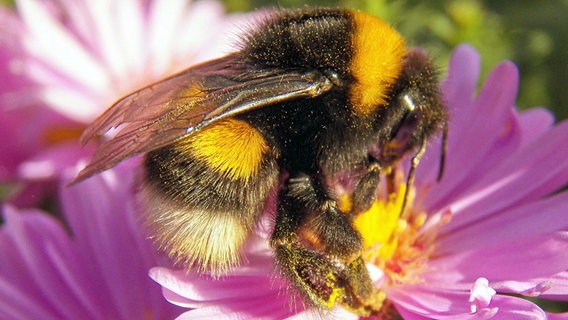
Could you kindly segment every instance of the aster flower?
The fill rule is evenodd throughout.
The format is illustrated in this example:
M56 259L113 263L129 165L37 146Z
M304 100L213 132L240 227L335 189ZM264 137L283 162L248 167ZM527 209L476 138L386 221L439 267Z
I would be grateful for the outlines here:
M162 258L155 253L153 246L140 224L139 214L133 207L131 186L133 170L117 168L70 188L63 186L59 193L65 224L46 213L35 209L19 210L10 206L3 206L4 223L0 228L0 318L5 319L171 319L180 313L180 309L164 300L158 285L147 276L148 268L161 264ZM75 174L67 176L68 182Z
M11 138L0 146L0 182L24 183L28 188L22 196L40 198L44 188L36 182L49 183L50 189L54 188L53 182L65 168L75 165L78 159L85 158L92 150L88 148L81 149L77 143L79 135L86 125L117 99L130 92L198 62L213 57L231 49L225 46L233 28L239 28L239 16L225 16L222 4L213 0L200 1L134 0L113 1L15 0L15 11L0 6L0 23L2 30L0 37L0 133ZM29 186L31 180L37 184Z
M401 216L401 208L405 192L404 170L397 171L398 192L380 197L368 212L360 215L354 222L364 238L364 257L375 283L386 295L387 301L383 307L385 318L398 314L406 319L463 319L474 318L529 319L560 318L566 315L547 313L525 297L544 296L566 300L568 292L568 223L565 206L568 201L568 193L559 191L568 181L568 122L555 124L549 111L537 108L519 113L514 106L518 82L517 68L509 61L498 65L489 76L479 94L475 94L478 79L479 57L471 47L464 45L455 50L443 88L443 92L451 114L445 172L442 181L437 181L440 153L439 141L433 141L417 169L415 182L411 187L407 209ZM314 314L300 304L283 289L283 281L274 270L272 254L268 244L271 227L262 223L245 248L247 262L219 279L162 267L151 269L150 276L163 286L164 296L174 304L190 309L181 318L257 318L309 317ZM274 209L267 208L266 215L274 214Z

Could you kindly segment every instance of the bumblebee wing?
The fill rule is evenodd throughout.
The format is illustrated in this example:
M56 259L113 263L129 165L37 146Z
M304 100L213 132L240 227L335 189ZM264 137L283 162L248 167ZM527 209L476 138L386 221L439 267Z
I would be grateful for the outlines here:
M120 126L118 133L112 138L101 143L89 164L80 172L75 181L80 181L92 175L110 168L127 158L140 153L157 149L196 132L210 124L227 117L293 99L315 97L331 89L333 85L331 80L318 71L312 70L275 70L255 69L242 63L237 53L193 67L133 93L118 101L91 124L80 137L83 145L92 138L103 134L109 130Z
M127 123L142 123L162 118L167 115L189 109L202 99L207 86L211 89L224 87L222 83L213 84L213 79L222 80L224 70L228 77L234 70L230 67L235 61L234 55L204 63L182 71L172 76L150 85L122 98L100 115L83 133L81 137L81 143L84 144L95 136L99 136L111 129ZM205 82L210 78L209 85ZM229 82L225 86L230 86Z

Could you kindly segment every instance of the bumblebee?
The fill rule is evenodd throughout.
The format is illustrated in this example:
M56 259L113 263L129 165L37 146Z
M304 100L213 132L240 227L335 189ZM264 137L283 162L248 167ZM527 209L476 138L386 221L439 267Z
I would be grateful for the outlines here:
M309 304L324 309L339 304L362 316L379 313L378 296L361 256L362 240L352 223L355 216L369 208L377 194L381 175L390 171L406 156L412 156L410 177L430 138L445 129L448 115L439 92L436 68L424 52L406 47L404 39L392 28L376 17L352 10L328 8L304 8L275 11L244 34L236 51L220 58L197 65L131 94L115 103L86 129L81 138L83 144L115 127L120 127L116 135L100 144L92 160L77 176L78 181L110 168L126 158L143 153L144 175L140 195L155 240L177 263L219 275L238 264L240 249L268 201L276 196L277 206L274 229L270 241L278 268ZM353 183L338 191L338 182L346 177Z

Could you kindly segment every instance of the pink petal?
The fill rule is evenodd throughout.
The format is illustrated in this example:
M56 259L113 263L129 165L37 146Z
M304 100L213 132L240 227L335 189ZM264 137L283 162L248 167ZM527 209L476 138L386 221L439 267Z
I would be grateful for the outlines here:
M493 287L500 292L505 293L509 293L520 294L524 296L530 297L545 296L547 292L549 292L555 281L554 277L541 277L522 281L514 280L509 280L492 282Z
M34 150L34 146L25 145L21 143L16 135L24 119L18 114L14 112L7 112L1 109L2 115L0 118L0 136L5 137L4 141L0 146L0 177L1 181L5 182L16 178L16 169L19 163L28 157ZM5 138L7 137L12 137L9 139Z
M442 85L442 91L444 95L444 100L448 102L460 102L448 105L451 114L450 118L450 122L464 121L455 118L467 117L467 110L470 110L479 75L480 63L479 55L476 50L469 45L460 45L454 49L448 70L448 74ZM417 181L435 181L437 173L433 168L439 168L440 153L439 140L435 142L430 143L426 153L417 169Z
M533 201L555 191L566 183L568 179L568 148L565 139L568 134L568 121L559 124L531 144L504 159L486 175L474 180L472 190L467 196L463 195L461 199L456 199L451 203L452 211L456 213L451 223L444 230L448 232L496 213L500 209L513 205Z
M153 63L149 67L153 69L149 72L154 78L174 70L168 70L171 66L171 62L172 48L177 48L176 43L187 43L181 39L179 33L169 31L172 30L178 30L184 33L188 32L189 35L199 35L203 32L197 33L194 29L189 32L183 28L184 18L188 21L193 21L191 17L187 17L181 13L187 12L185 8L188 4L186 1L170 1L158 0L151 3L152 8L148 20L147 50L151 52ZM195 12L195 8L188 14ZM212 25L217 25L213 21ZM191 52L189 50L184 52Z
M457 318L465 319L474 318L470 310L469 293L464 290L463 292L446 290L437 290L437 288L418 285L414 286L410 285L405 285L387 290L387 295L391 301L395 304L397 311L402 315L404 319L448 319Z
M335 308L334 310L328 311L323 312L314 310L315 309L309 309L286 318L288 320L320 320L324 318L327 319L333 319L344 320L353 319L351 320L363 319L346 310L339 308Z
M497 319L507 320L511 319L520 320L536 320L540 319L544 320L548 318L543 310L533 303L527 300L520 298L510 296L496 295L492 301L491 307L497 309L497 313L493 319L499 320Z
M84 85L90 88L95 88L99 91L108 86L108 79L95 57L82 46L48 10L44 5L37 1L21 0L17 2L20 14L23 18L30 33L26 43L27 49L35 58L46 62L51 68L55 67L58 73L65 79L74 79L72 83ZM63 100L54 97L52 101L57 102L51 105L63 113L81 122L85 122L93 118L92 109L84 107L80 108L75 104L68 104ZM44 83L53 83L57 78L44 79L50 73L45 71L45 65L35 64L35 74L38 81L48 80ZM88 103L78 95L74 95L68 92L68 98L73 102L79 101ZM46 90L45 97L49 100L56 93ZM63 94L52 86L52 90ZM63 53L66 59L61 59Z
M18 166L23 162L48 147L48 140L46 132L62 127L74 127L77 125L63 118L51 110L41 106L25 107L12 104L5 105L0 105L0 136L5 137L10 137L10 139L5 139L0 146L0 177L4 182L9 181L14 181L20 179ZM10 80L15 79L11 76Z
M553 196L496 213L492 215L466 225L444 235L439 238L439 255L447 255L453 253L458 253L472 248L488 246L494 243L512 241L537 234L544 234L556 231L568 229L568 221L565 210L568 202L568 192L564 192Z
M60 224L48 215L36 211L18 212L8 207L4 209L5 223L0 234L0 247L3 253L0 265L0 288L1 304L6 306L6 310L18 313L24 318L59 319L90 318L100 314L100 301L86 285L88 276L81 264L79 253L69 240L68 236ZM35 307L29 309L30 304Z
M201 301L208 302L222 301L236 299L242 299L244 294L248 297L256 297L265 295L268 293L272 293L279 288L274 288L270 278L271 268L267 268L263 274L255 275L230 275L224 276L218 279L214 279L209 276L183 270L172 270L165 268L152 268L149 273L150 277L167 289L183 297L189 301L193 301L199 305ZM242 291L246 286L247 292ZM267 259L268 264L272 262Z
M480 68L480 57L476 50L471 46L467 44L463 44L456 47L453 51L448 70L448 74L442 85L442 89L445 101L460 101L472 99L477 86ZM455 112L457 110L451 110L451 112Z
M179 319L189 318L193 319L208 318L222 319L283 318L292 315L294 310L290 307L289 302L290 297L285 297L277 281L271 280L270 269L256 275L228 275L215 280L205 275L201 275L191 272L170 270L166 268L152 268L150 272L150 277L162 285L164 289L164 296L172 303L187 308L198 308L187 312ZM267 257L266 263L271 267L271 258Z
M477 278L482 277L486 278L493 282L511 280L521 281L539 277L551 276L568 269L568 252L566 248L568 244L568 232L556 232L550 234L527 237L507 242L497 242L490 246L482 246L465 251L445 256L439 256L429 262L428 269L424 276L429 282L450 285L457 283L473 283Z
M545 108L532 108L527 110L523 111L519 114L519 119L523 134L523 144L529 144L531 143L552 128L554 124L554 116L551 111Z
M35 155L22 162L17 169L20 177L26 180L44 180L53 179L61 176L65 170L75 165L79 159L85 158L92 154L92 149L88 147L86 148L82 148L75 142L69 143L62 143L51 148L45 148Z
M134 178L134 173L131 167L136 161L129 161L116 168L69 187L65 187L61 190L63 208L66 213L66 218L75 236L75 241L80 251L84 253L85 264L89 266L91 285L115 308L122 318L132 317L132 313L147 309L161 311L170 315L173 309L166 308L158 285L147 277L147 270L159 264L159 259L141 224L140 214L134 207L134 202L132 182ZM66 181L70 181L76 174L71 174Z
M389 290L388 295L404 319L432 319L449 320L489 318L494 319L546 319L545 313L536 305L526 300L514 297L495 295L487 307L479 310L475 314L470 311L469 295L467 291L460 292L456 291L435 289L435 287L417 286L403 286L405 287Z
M556 275L549 279L548 286L547 290L543 292L542 297L549 297L552 299L559 300L568 301L568 271L564 271Z
M98 176L71 188L64 188L62 205L69 225L67 229L49 215L37 212L17 212L9 207L5 209L5 223L0 230L0 249L3 253L0 260L0 311L9 314L6 318L41 319L89 319L104 318L131 319L151 315L169 318L179 313L174 306L167 303L161 295L159 286L149 279L146 273L150 266L157 265L157 259L147 238L137 224L138 220L129 206L131 195L127 178L124 184L110 185ZM72 238L67 231L73 234Z
M465 108L454 111L460 116L451 118L450 122L444 178L440 184L436 184L426 200L425 205L429 208L437 208L442 207L444 203L450 203L461 194L471 189L471 182L479 180L485 174L491 171L491 166L500 162L520 145L520 131L516 122L513 108L518 82L518 75L516 67L510 63L502 63L490 74L482 90L470 108L467 101L454 101L455 105Z
M23 61L24 49L21 40L24 27L22 23L13 11L5 6L0 6L0 24L2 28L0 35L0 71L0 107L3 112L23 106L29 106L34 99L35 88L25 76L24 72L25 68L25 62ZM1 122L5 122L2 118Z
M183 314L177 319L225 319L229 320L236 319L284 319L289 317L292 313L283 308L280 307L275 301L285 302L285 299L274 297L270 300L258 301L254 300L240 301L234 304L227 303L222 305L210 306L188 311Z
M568 319L568 313L547 313L547 315L546 319L549 320L563 320Z

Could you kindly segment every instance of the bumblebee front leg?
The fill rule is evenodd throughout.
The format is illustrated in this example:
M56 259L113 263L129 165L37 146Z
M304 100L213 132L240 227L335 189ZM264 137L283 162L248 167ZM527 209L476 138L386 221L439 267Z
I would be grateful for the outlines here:
M337 209L335 203L328 195L321 182L305 174L300 174L290 179L286 188L280 193L278 211L271 243L275 251L277 265L304 297L319 308L331 308L337 303L361 315L369 315L377 312L381 305L378 292L373 285L361 256L361 238L351 224L351 217Z
M374 201L375 201L380 180L380 174L381 172L379 164L375 162L373 162L367 166L367 172L363 175L357 184L353 193L352 198L351 212L355 214L359 214L368 210L371 206Z

